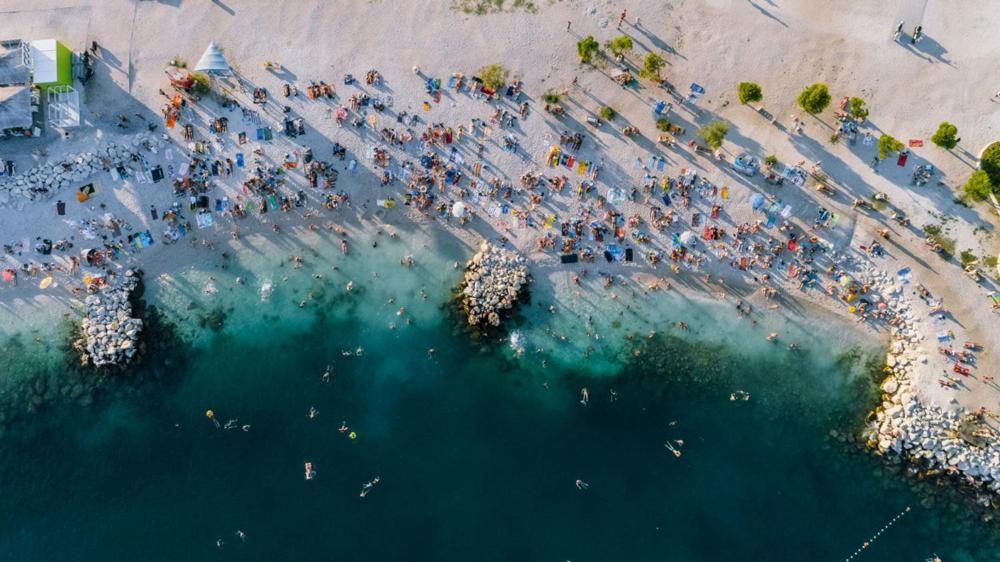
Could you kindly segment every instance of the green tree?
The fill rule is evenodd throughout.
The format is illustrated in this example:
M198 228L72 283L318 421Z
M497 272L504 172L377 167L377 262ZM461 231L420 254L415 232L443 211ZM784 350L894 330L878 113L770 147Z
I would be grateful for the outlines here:
M656 125L657 129L664 132L669 132L671 124L669 120L665 118L661 118L656 121Z
M491 64L480 69L480 76L486 86L495 90L501 89L506 83L509 73L505 67L499 64Z
M805 112L816 115L822 112L829 104L831 100L831 96L825 83L815 83L803 89L797 99L798 104Z
M1000 141L991 144L985 149L980 158L980 168L988 174L991 182L995 186L1000 186Z
M724 139L728 131L728 122L721 120L717 120L709 123L704 126L699 130L699 134L711 148L717 149L721 147Z
M963 191L972 198L980 201L985 200L994 188L987 173L982 170L975 170L963 187Z
M606 42L605 47L616 57L622 57L632 50L633 46L633 42L630 36L626 35L621 35Z
M849 100L849 112L854 118L860 121L864 121L869 115L869 110L864 99L857 97L851 97Z
M606 120L606 121L610 121L614 117L616 113L614 109L608 106L604 106L600 108L598 113L600 117Z
M751 82L740 82L738 85L738 96L740 103L744 104L761 101L763 97L761 88L758 84Z
M949 122L942 122L931 138L932 142L938 146L949 150L953 148L957 145L957 127Z
M592 63L594 56L598 54L600 50L599 44L592 35L589 35L577 42L577 51L582 63Z
M542 97L543 101L550 104L554 104L560 102L560 94L555 90L549 90L544 93Z
M771 155L766 156L764 160L765 165L769 167L772 167L777 164L778 160L776 156L776 155L771 154Z
M196 72L191 73L192 78L194 82L193 89L196 93L204 95L211 91L211 84L209 76L203 72Z
M890 135L886 134L882 134L879 138L877 144L878 159L884 159L888 156L890 152L901 151L905 146L899 141Z
M665 64L664 59L655 53L651 52L645 56L643 63L643 67L640 71L640 76L646 79L653 80L659 80L660 70Z

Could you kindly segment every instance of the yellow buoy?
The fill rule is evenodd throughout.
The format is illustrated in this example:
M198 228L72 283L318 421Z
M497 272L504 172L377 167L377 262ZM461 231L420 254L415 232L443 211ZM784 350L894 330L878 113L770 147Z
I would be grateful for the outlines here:
M205 415L209 418L213 418L214 417L214 413L213 410L209 409L210 410L207 410Z
M353 440L357 438L357 436L356 432L352 431L351 431L348 436L351 440Z

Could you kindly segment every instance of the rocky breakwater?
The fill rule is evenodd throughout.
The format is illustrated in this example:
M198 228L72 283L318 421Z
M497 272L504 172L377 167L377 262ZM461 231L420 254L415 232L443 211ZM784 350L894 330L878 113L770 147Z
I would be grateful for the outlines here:
M75 347L82 351L81 361L95 366L124 365L138 353L139 336L143 327L142 319L132 317L132 309L131 294L139 284L139 276L129 269L122 281L88 296L85 300L87 314L82 323L82 338L75 343Z
M18 197L32 201L49 199L58 191L77 187L94 174L128 163L138 156L140 148L155 152L166 144L162 138L146 133L140 133L133 138L130 147L127 141L122 143L111 142L94 151L67 155L56 161L52 161L35 167L10 179L0 180L0 208L15 202Z
M461 292L463 308L470 326L499 326L502 318L515 306L529 281L525 257L515 252L484 241L479 250L468 262Z
M936 376L929 369L925 337L917 327L923 321L914 314L911 301L903 296L903 289L884 274L876 274L876 284L897 319L891 330L891 341L884 368L887 377L881 383L882 401L869 419L865 432L868 446L887 459L911 465L914 471L924 471L928 474L948 474L971 486L1000 494L1000 440L994 430L990 429L979 412L968 412L961 408L943 408L927 401L921 397L913 382L917 376ZM996 502L985 496L980 496L979 501L987 506Z

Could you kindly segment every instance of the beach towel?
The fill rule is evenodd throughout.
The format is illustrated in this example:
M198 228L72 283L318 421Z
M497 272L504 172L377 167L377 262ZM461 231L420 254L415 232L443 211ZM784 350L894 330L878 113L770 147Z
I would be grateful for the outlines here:
M901 166L899 167L905 166L908 157L908 153L904 152L900 152L898 156L897 161L897 166Z
M501 207L497 203L493 202L487 207L487 213L492 217L498 217L501 213Z
M650 156L647 161L646 166L647 168L652 169L655 167L657 158L653 156Z
M787 205L781 210L780 214L782 217L787 219L790 216L791 212L791 205Z
M349 162L348 166L348 170L353 173L356 172L357 166L357 160L353 159Z
M270 208L277 209L278 207L278 203L275 195L273 194L269 194L267 198L268 204L272 207Z
M148 247L154 244L154 240L149 230L145 230L139 234L137 238L140 239L141 243L143 247Z
M212 226L212 217L211 213L198 213L196 216L196 221L199 228L206 228Z
M553 227L555 220L555 215L551 214L545 218L544 224L544 228L546 229L550 229Z
M243 168L245 164L244 154L242 153L237 153L236 156L236 164L238 168Z
M671 204L671 199L668 194L664 194L661 198L661 199L666 206L670 206Z
M586 172L587 162L582 160L577 163L577 173L582 175Z
M766 227L770 228L774 226L776 220L776 216L774 214L770 214L767 216Z
M656 169L658 171L664 171L666 162L664 158L659 158L657 162Z
M948 333L945 331L943 332L939 332L936 336L938 341L942 343L944 343L950 340L951 338Z

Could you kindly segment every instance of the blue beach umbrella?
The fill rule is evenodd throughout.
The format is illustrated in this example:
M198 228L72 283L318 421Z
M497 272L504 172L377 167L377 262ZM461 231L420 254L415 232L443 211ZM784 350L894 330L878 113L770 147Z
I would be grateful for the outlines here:
M754 193L749 196L749 201L753 209L756 210L760 209L763 205L765 201L764 196L759 193Z

